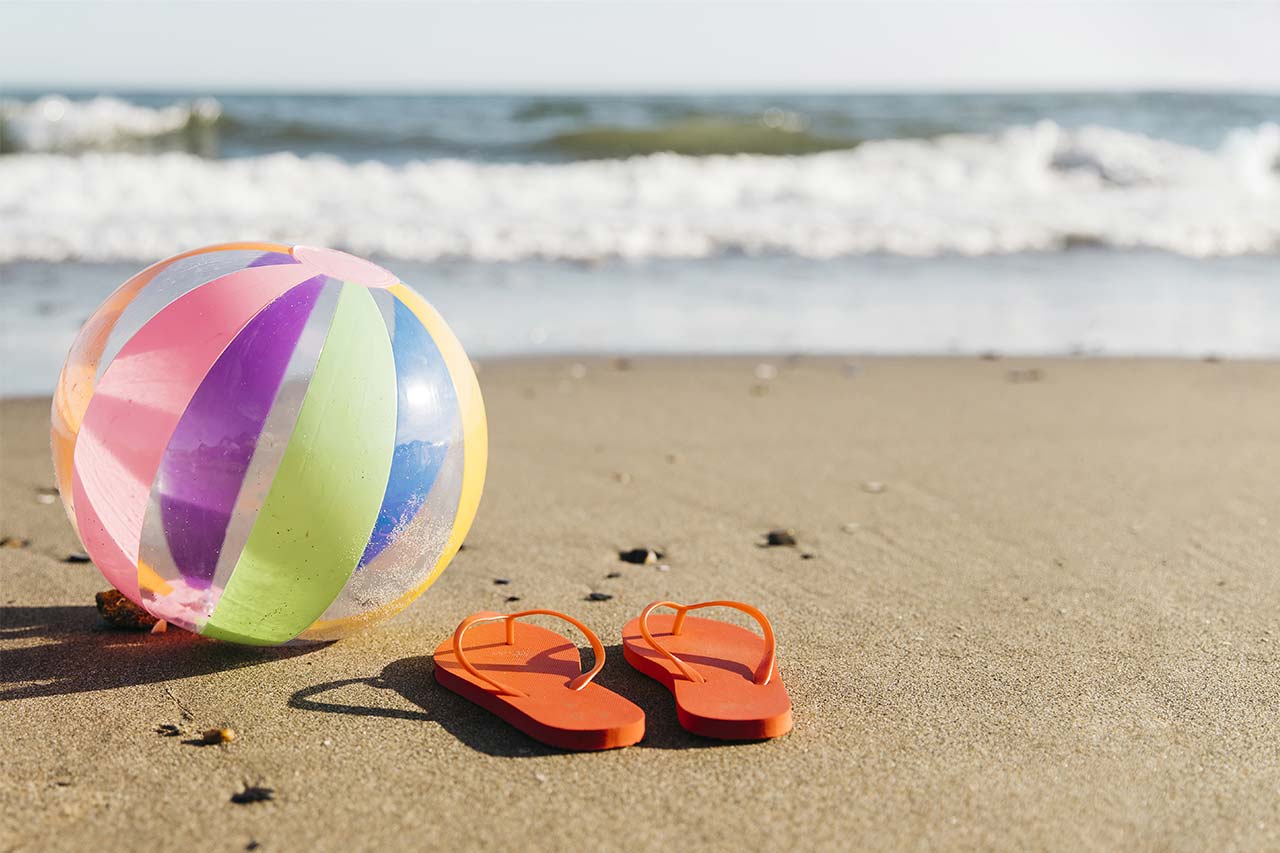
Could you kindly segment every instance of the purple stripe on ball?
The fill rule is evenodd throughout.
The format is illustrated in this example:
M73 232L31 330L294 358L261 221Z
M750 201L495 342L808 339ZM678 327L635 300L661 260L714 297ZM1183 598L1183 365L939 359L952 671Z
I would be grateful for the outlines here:
M212 580L230 517L258 440L294 350L327 277L317 276L289 290L257 314L229 344L201 383L173 433L161 464L156 483L163 529L175 565L191 587L208 588Z
M273 252L267 252L257 258L247 266L252 268L289 263L300 263L293 256L287 253Z

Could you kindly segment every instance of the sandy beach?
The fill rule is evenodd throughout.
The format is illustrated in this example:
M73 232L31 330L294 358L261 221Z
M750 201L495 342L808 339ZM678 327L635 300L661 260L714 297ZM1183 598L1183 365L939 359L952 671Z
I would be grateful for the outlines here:
M1280 839L1280 364L1188 361L768 358L776 377L752 358L485 362L480 373L491 427L490 479L467 547L429 592L393 622L333 645L248 650L186 635L107 630L92 603L106 584L92 566L63 561L80 547L50 489L47 399L0 402L0 723L0 850L738 849L1268 849ZM572 755L545 748L434 683L430 652L468 612L530 607L564 609L597 629L609 655L599 682L632 698L647 712L647 738L632 749ZM669 694L622 660L619 628L655 598L749 600L770 615L778 635L781 671L794 703L796 730L778 741L731 746L698 739L680 729ZM620 563L618 549L657 547L669 569ZM183 742L216 724L236 729L234 743L204 747ZM247 784L273 788L274 801L240 805L229 800ZM760 547L766 530L794 528L798 547ZM156 731L168 723L188 734L169 738Z

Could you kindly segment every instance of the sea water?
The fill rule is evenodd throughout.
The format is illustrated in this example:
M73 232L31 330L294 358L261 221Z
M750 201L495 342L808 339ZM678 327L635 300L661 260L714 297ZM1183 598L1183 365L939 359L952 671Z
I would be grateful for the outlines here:
M1239 94L691 95L686 96L73 94L30 93L0 98L0 292L3 296L3 394L48 393L75 329L106 294L141 266L196 245L245 239L329 245L377 259L435 302L475 357L581 352L1098 353L1269 357L1280 351L1280 96Z

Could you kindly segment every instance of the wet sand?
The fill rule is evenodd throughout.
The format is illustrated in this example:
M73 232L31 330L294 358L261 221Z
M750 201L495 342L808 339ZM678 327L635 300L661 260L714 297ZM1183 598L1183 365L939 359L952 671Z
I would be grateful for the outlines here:
M757 379L757 360L638 359L623 365L607 360L559 361L487 363L481 374L491 425L490 481L466 549L431 590L395 621L333 646L245 650L172 631L158 636L103 629L92 596L106 585L92 566L61 561L79 547L58 503L39 500L51 483L45 399L0 402L0 536L30 543L0 550L0 850L606 849L925 848L1257 849L1280 846L1280 364L1078 360L772 360L777 376ZM609 652L600 680L645 708L649 733L639 746L603 754L566 754L542 747L434 683L430 652L467 612L535 607L566 609L596 628ZM744 598L772 617L797 728L780 741L724 746L683 732L667 692L623 661L618 629L650 599ZM619 562L616 551L641 545L665 550L667 570ZM240 736L226 747L183 743L213 725L230 725ZM238 806L229 799L247 784L273 788L275 800ZM764 532L794 527L799 547L759 548ZM190 734L168 738L155 730L168 723Z

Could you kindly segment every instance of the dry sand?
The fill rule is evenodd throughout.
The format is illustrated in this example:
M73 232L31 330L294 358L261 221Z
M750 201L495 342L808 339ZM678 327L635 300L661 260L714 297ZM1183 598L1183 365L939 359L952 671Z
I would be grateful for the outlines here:
M392 848L607 849L919 848L1276 849L1280 833L1280 364L1041 361L1042 376L1008 373L1023 362L963 360L779 360L776 379L756 380L756 360L639 360L625 370L599 359L578 379L567 362L487 364L482 374L492 432L490 480L468 547L434 587L398 620L347 641L315 649L245 650L172 632L157 636L103 630L91 600L105 584L93 568L59 561L79 548L59 506L36 500L53 479L47 457L46 400L3 403L3 535L31 539L29 547L0 549L0 849L329 850ZM544 748L434 684L429 652L467 612L533 606L567 609L595 627L610 649L601 682L635 699L648 713L648 736L639 746L604 754L563 754ZM721 746L683 733L665 690L629 669L616 646L622 622L653 598L745 598L772 615L797 729L779 742ZM229 746L200 748L154 732L163 723L233 726L241 736ZM618 563L617 548L665 547L670 571ZM235 806L228 798L246 782L275 788L274 802ZM801 548L757 548L763 533L774 526L796 527ZM609 602L584 602L591 590L614 594Z

